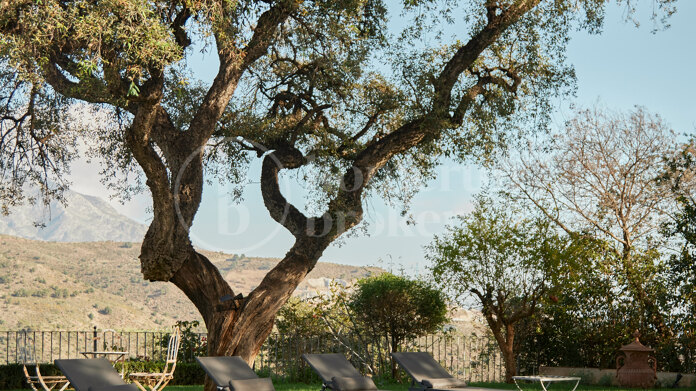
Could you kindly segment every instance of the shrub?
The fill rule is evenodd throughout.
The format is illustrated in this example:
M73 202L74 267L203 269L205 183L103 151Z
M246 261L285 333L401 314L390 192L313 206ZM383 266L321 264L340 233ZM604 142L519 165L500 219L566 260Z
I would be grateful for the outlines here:
M26 386L23 373L21 364L11 364L0 366L0 389L20 389Z
M67 298L69 295L67 288L59 288L55 286L50 286L53 290L52 294L51 292L51 297L54 298Z
M29 292L24 288L20 288L12 293L11 295L14 297L27 297L29 296Z

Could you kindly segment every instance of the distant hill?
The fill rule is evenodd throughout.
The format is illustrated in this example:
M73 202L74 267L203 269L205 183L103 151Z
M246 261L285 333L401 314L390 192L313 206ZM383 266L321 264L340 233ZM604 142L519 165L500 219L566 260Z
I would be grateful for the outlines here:
M0 330L11 330L25 328L36 330L80 329L85 330L92 326L122 330L144 330L161 329L179 320L201 319L192 303L172 283L144 281L140 272L139 243L117 242L68 243L38 241L4 235L0 235ZM202 251L219 269L237 293L247 294L259 283L267 271L281 260L273 258L256 258L218 252ZM296 295L307 296L326 289L330 279L351 280L382 272L380 268L343 265L320 262L296 291Z
M0 233L32 239L66 242L81 242L113 240L118 241L141 241L147 231L147 227L119 213L105 201L97 197L85 195L68 189L65 193L67 207L57 202L52 202L50 212L43 204L31 205L26 204L12 209L9 216L0 215Z

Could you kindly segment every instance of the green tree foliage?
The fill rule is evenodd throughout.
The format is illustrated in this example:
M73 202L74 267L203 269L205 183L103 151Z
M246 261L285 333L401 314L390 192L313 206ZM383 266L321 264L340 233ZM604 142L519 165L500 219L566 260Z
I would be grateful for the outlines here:
M572 269L567 273L560 273L556 288L548 300L541 300L539 310L534 315L521 321L517 328L518 336L516 343L520 370L526 373L533 373L538 370L539 365L600 368L610 368L614 366L616 352L619 347L629 342L631 333L637 329L646 326L640 320L641 310L632 299L616 289L615 276L607 266L607 258L615 256L610 245L587 237L581 237L573 244L576 248ZM645 343L655 347L654 333L646 338L640 338Z
M389 353L398 350L402 342L409 338L413 338L438 331L447 320L447 307L443 293L424 282L387 273L363 279L350 286L333 283L328 293L305 300L291 298L279 312L276 324L278 330L281 335L311 339L316 337L325 338L330 336L338 346L349 351L353 359L365 366L366 370L376 375L386 375L386 373L377 373L381 363L390 362ZM391 377L395 375L393 366Z
M658 306L671 314L667 324L674 338L663 338L652 330L647 322L642 309L632 298L617 288L616 276L606 265L606 258L614 256L607 246L586 242L585 246L599 250L593 257L587 256L573 268L573 272L561 280L563 286L554 295L554 300L546 300L541 303L538 313L522 322L518 327L519 361L521 370L533 374L540 365L551 366L614 368L617 349L631 341L633 332L637 329L642 331L641 342L654 348L658 363L658 371L691 372L694 367L693 361L678 358L692 356L695 350L691 336L689 318L677 316L682 310L674 299L672 289L679 289L677 284L662 295L656 296Z
M427 283L421 280L414 280L388 273L384 273L379 275L359 280L351 297L349 305L355 317L369 330L375 335L388 337L391 351L398 351L400 344L409 338L413 338L437 331L442 327L447 320L448 310L444 294ZM396 377L396 367L392 362L392 376Z
M335 281L330 284L329 292L315 297L310 301L317 313L324 323L328 332L340 348L349 351L353 360L360 363L366 371L374 376L382 374L380 363L388 359L388 348L385 348L381 335L376 335L360 321L350 306L352 285L346 286Z
M504 357L507 381L516 374L516 328L519 323L537 313L544 298L553 293L561 276L569 272L569 256L575 249L570 240L558 234L548 221L536 219L522 219L507 205L498 204L484 197L479 197L471 214L459 218L458 224L449 227L445 235L436 237L427 250L434 279L455 303L465 307L476 303L480 307Z
M381 363L390 361L388 348L383 341L384 335L378 334L361 322L350 305L353 286L339 283L334 281L330 285L329 292L303 300L296 298L291 298L279 312L276 324L281 342L284 337L294 338L298 336L309 340L316 339L318 343L323 342L328 350L336 349L349 352L352 360L360 364L366 371L374 376L384 375ZM331 344L327 341L333 341L334 349Z
M680 294L684 297L693 297L694 293L690 287L696 287L696 271L694 267L696 256L696 139L692 138L689 142L681 146L675 151L666 151L666 158L667 164L664 174L659 178L660 182L668 186L673 191L673 198L676 202L676 213L672 214L672 219L664 225L664 234L670 237L679 239L681 247L678 254L672 256L671 261L672 271L675 275L674 283L681 282L677 285L682 287ZM696 309L696 301L692 301L689 306L692 310Z
M439 330L447 320L447 306L444 294L423 281L410 279L389 273L384 273L379 275L359 280L351 297L349 305L357 318L377 335L389 335L392 350L396 351L401 343L408 338L413 338Z

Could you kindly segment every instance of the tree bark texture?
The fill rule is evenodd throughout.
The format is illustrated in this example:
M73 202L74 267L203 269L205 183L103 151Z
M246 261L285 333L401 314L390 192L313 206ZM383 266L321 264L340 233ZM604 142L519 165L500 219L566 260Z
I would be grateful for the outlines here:
M516 356L514 350L515 329L514 324L504 323L497 316L496 318L489 314L488 315L484 315L498 345L503 357L505 370L505 380L508 384L513 382L512 377L516 375L517 364L516 363Z

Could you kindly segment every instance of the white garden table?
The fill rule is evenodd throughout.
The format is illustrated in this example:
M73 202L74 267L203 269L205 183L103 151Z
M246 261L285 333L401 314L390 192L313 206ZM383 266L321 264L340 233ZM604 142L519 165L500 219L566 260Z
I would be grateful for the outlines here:
M556 382L569 382L576 381L572 391L575 391L581 379L580 377L559 376L545 375L539 375L537 376L513 376L513 380L517 386L518 390L522 391L518 383L518 381L536 382L540 383L544 391L548 391L547 388L551 383Z

